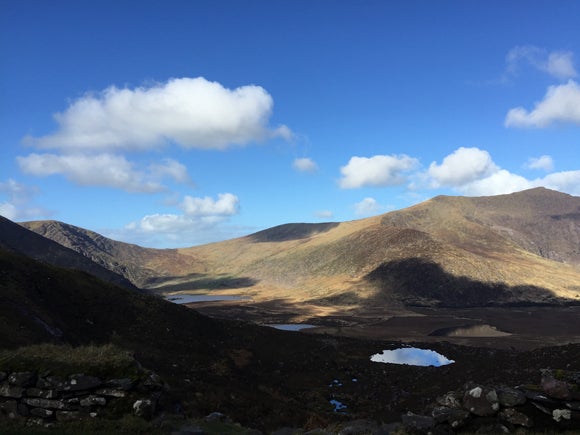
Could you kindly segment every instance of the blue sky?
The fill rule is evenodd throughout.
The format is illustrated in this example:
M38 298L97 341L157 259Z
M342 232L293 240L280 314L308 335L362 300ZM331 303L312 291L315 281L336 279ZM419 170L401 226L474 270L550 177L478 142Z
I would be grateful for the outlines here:
M87 228L116 239L153 247L191 246L239 236L283 223L352 220L402 208L440 194L480 196L499 194L543 186L580 196L580 25L580 1L353 1L330 0L140 1L82 1L0 0L0 214L16 221L54 219Z

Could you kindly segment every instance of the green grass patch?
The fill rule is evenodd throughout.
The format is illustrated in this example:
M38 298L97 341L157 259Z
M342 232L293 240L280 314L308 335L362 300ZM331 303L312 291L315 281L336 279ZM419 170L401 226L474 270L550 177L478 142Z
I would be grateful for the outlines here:
M0 371L8 372L15 371L36 371L41 375L47 373L54 375L65 376L76 373L81 373L105 378L122 377L138 377L142 372L130 352L117 346L110 344L73 347L69 345L37 344L10 350L0 351Z

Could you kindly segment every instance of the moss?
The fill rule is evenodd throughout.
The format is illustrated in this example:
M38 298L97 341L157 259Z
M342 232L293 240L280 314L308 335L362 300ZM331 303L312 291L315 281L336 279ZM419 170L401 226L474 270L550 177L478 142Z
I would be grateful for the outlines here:
M65 376L74 373L81 373L106 378L130 377L135 379L141 376L143 371L138 366L131 353L112 344L100 345L91 345L75 347L68 345L40 344L23 347L13 350L5 350L0 352L0 371L37 371L40 375L47 374Z

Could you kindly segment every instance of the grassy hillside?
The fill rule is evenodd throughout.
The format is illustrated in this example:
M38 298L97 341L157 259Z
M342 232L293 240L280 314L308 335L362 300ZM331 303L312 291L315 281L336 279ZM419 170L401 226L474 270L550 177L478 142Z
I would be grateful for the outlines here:
M53 222L25 223L27 227L71 247L154 291L194 291L199 292L232 290L249 295L256 301L284 299L290 302L320 303L340 300L363 307L377 305L455 305L462 301L467 305L578 302L580 297L580 198L539 188L508 195L474 198L441 196L406 209L351 222L312 224L285 224L237 239L179 250L153 250L111 241L88 231ZM404 273L424 279L402 279Z

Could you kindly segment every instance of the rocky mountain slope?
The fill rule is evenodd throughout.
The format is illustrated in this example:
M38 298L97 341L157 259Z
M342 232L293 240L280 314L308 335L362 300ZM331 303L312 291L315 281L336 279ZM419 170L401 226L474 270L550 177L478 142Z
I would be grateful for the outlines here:
M143 287L147 285L149 279L161 276L170 276L174 274L181 274L183 270L189 267L184 261L191 262L191 258L185 258L181 256L173 249L160 250L156 249L150 249L109 239L95 232L57 221L31 221L21 223L20 225L79 253L101 266L125 277L138 287Z
M123 274L136 284L159 292L235 290L258 300L283 299L292 302L369 307L380 305L467 306L572 303L580 302L580 198L541 188L511 194L477 198L440 196L406 209L356 221L314 224L286 224L233 240L176 250L153 250L113 241L91 232L57 222L29 222L22 225L80 252L104 266Z
M98 277L102 280L136 290L135 286L122 274L117 273L105 267L99 265L82 255L62 245L28 230L17 224L1 216L0 217L0 247L8 251L21 254L39 261L49 264L83 271Z

